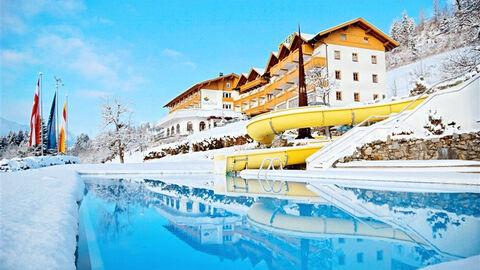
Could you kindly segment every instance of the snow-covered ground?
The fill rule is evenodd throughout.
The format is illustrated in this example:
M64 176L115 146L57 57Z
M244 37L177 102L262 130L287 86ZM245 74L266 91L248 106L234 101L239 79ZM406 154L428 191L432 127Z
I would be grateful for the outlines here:
M141 152L140 151L134 152L127 152L124 158L124 163L139 163L143 162L143 158L149 153L153 151L161 151L162 149L171 148L187 143L197 143L227 136L234 137L242 136L247 134L246 127L249 121L239 121L237 122L231 123L221 127L218 127L193 134L184 138L183 140L176 142L153 147ZM235 147L237 148L232 147L202 152L196 152L188 154L184 154L162 158L162 159L177 160L184 158L191 158L206 157L207 159L211 158L215 154L223 153L226 151L231 151L234 149L240 149L245 150L246 148L242 146ZM119 163L119 158L117 157L111 162L115 163ZM145 161L148 162L156 162L156 160Z
M421 269L423 270L450 270L454 269L471 270L479 269L480 267L480 255L469 257L468 258L445 262L434 265L428 266L424 268Z
M0 160L0 172L25 170L51 166L55 165L72 164L78 164L80 160L76 157L70 156L63 156L50 156L30 157L22 158L4 159Z
M415 62L387 71L387 97L397 96L401 97L408 96L411 89L414 88L416 82L419 76L423 76L425 80L427 88L449 77L444 71L443 73L442 65L449 56L471 49L471 46L458 49L427 57Z
M75 257L78 215L78 202L82 199L84 187L83 181L79 179L72 168L77 165L61 165L46 168L24 171L1 173L0 181L0 269L75 269Z

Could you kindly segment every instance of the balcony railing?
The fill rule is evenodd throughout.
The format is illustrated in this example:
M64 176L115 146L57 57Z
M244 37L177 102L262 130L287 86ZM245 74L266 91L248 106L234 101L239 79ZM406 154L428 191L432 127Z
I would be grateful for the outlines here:
M181 102L183 103L179 105L170 109L169 113L173 113L175 111L186 108L193 104L197 104L195 103L200 102L200 95L199 95L187 101Z
M280 75L284 73L291 68L292 65L297 63L298 61L299 55L299 51L298 49L293 52L292 52L278 63L272 67L271 66L270 73L273 75ZM314 50L311 46L304 44L302 46L304 57L307 56L307 57L313 54L313 50Z
M256 114L261 112L268 111L272 107L279 103L287 100L295 95L295 93L291 91L286 91L298 82L298 68L295 68L280 78L264 86L261 91L251 92L247 95L241 95L244 96L234 102L235 106L242 104L251 104L251 100L259 100L267 97L268 94L272 94L277 95L271 99L267 99L264 104L260 104L260 106L245 106L248 108L246 110L244 105L241 107L244 113L251 114ZM326 59L322 57L313 57L304 64L305 71L314 67L319 66L326 66ZM281 92L279 95L279 90Z
M248 91L259 87L268 83L268 79L261 77L258 78L252 81L248 82L240 87L240 93L244 93Z

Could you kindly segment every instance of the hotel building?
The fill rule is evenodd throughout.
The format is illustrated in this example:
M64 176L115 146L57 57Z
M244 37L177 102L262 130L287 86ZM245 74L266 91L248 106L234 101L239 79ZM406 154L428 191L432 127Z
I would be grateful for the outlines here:
M156 125L159 130L158 139L182 136L186 136L190 134L212 128L218 125L222 121L244 118L240 112L236 112L232 111L234 99L238 97L238 93L232 89L238 80L238 75L232 73L228 75L219 74L219 77L198 83L188 89L163 106L169 108L169 114L161 119Z
M330 106L343 106L358 102L367 102L386 98L386 81L385 52L397 47L399 44L362 18L359 18L315 34L302 34L294 33L281 43L278 51L271 53L263 74L259 73L256 69L251 69L248 75L241 75L235 87L239 94L239 98L234 99L234 110L252 116L274 110L298 107L298 72L299 46L302 46L305 71L306 75L312 69L318 67L321 71L321 76L333 85L327 98ZM315 92L312 85L307 85L307 91L309 104L318 104L322 102L321 98Z
M315 67L323 81L323 87L330 85L330 90L326 99L329 106L344 106L359 102L373 102L386 98L386 76L385 53L399 45L395 41L362 18L359 18L315 34L293 33L279 45L278 51L270 54L265 69L253 68L246 74L237 75L232 73L196 84L173 99L164 106L169 108L169 114L157 126L163 129L163 136L172 136L176 134L187 134L208 128L212 128L228 114L229 119L240 118L242 114L253 116L274 110L298 107L299 49L302 45L305 73L308 75ZM323 98L315 90L314 85L306 85L309 105L323 104ZM201 112L202 117L196 117L200 114L179 113L186 110Z

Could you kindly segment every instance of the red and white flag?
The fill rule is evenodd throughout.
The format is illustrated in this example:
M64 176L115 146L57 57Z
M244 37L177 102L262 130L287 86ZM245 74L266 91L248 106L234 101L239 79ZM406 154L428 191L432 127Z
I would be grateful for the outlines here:
M40 144L41 140L41 127L40 106L39 95L40 81L40 77L37 82L36 89L30 122L30 133L29 146Z

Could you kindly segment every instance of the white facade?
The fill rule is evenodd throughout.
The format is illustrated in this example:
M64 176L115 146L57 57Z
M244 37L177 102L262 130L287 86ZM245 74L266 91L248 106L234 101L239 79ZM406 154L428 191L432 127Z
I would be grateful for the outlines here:
M243 119L243 114L234 112L232 110L216 109L205 110L199 109L189 109L187 110L179 110L167 115L157 123L156 128L160 130L160 134L158 134L158 139L181 136L185 136L218 126L221 121L235 119ZM214 97L213 95L208 97ZM221 93L221 91L216 91Z
M365 49L361 48L329 44L323 44L314 50L313 57L326 57L326 69L323 71L328 78L335 81L335 88L330 91L329 96L329 104L334 107L347 106L359 102L363 103L367 102L371 102L377 99L384 99L386 96L386 76L385 53L384 51ZM277 104L275 110L298 107L298 97L296 96L287 101ZM324 102L320 97L310 90L308 93L308 101L313 104ZM358 82L354 80L354 73L357 73ZM339 71L340 79L336 78L336 71ZM335 53L338 52L340 59L336 59ZM356 61L353 61L353 54L356 54ZM337 97L337 92L340 92L340 101ZM376 75L376 82L374 82L373 75ZM355 100L355 93L357 93L358 100ZM372 56L376 57L373 63ZM290 87L297 87L295 84Z
M351 104L355 102L366 102L373 101L375 96L378 100L386 97L386 79L385 56L385 52L377 50L373 50L353 47L328 44L317 47L317 49L324 58L327 51L327 68L329 77L336 80L336 87L330 93L330 106L343 106ZM341 93L341 100L337 100L337 91ZM340 74L340 79L336 79L336 74L338 70ZM354 80L354 73L358 74L358 81ZM353 61L354 54L356 54L357 61ZM372 63L372 56L374 56L376 63ZM355 100L355 93L358 93L358 100ZM336 59L336 53L340 55L340 59ZM374 76L376 76L376 82L374 82Z
M200 108L205 109L218 109L233 110L233 99L238 99L238 92L230 90L223 90L225 91L219 90L201 89L200 91L201 99Z

